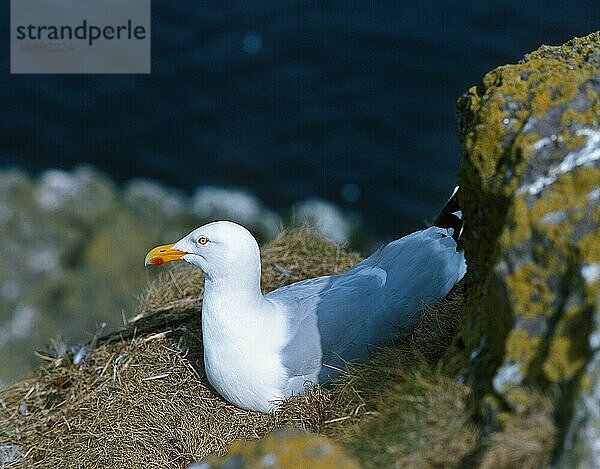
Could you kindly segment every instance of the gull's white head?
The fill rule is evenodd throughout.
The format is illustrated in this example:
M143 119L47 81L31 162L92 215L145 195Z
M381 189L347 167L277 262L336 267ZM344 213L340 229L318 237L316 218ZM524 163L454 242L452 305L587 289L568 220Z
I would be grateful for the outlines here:
M176 243L157 247L148 252L145 259L145 265L158 265L175 260L182 259L204 271L208 278L217 280L240 275L254 274L257 270L260 276L260 257L258 244L250 232L241 225L228 221L218 221L201 226L194 230Z

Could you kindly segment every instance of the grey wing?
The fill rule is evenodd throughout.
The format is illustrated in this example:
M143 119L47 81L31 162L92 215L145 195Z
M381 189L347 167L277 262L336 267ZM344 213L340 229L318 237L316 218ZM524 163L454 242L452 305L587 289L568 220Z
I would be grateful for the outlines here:
M383 321L382 313L385 309L386 295L386 273L378 267L367 267L351 275L338 277L332 285L322 293L317 310L318 328L320 333L323 352L322 362L323 366L319 377L321 382L328 377L335 377L338 373L336 369L343 368L347 362L365 358L374 344L393 337L395 329L391 322Z
M265 298L278 306L285 316L289 339L281 351L281 361L288 373L289 378L296 377L309 380L321 366L322 352L316 309L319 299L319 293L327 285L329 277L322 277L303 281L283 287L266 294Z
M466 271L466 264L463 252L458 251L456 242L452 237L452 230L438 227L431 227L425 230L418 231L392 242L349 270L346 274L351 275L353 271L362 269L366 266L376 266L387 273L386 294L386 307L389 313L417 310L421 309L424 304L433 304L445 296L450 290L464 275Z
M384 301L383 280L381 273L369 267L367 272L350 276L343 275L317 278L294 284L272 292L265 297L270 300L285 306L290 340L281 352L282 361L290 376L319 376L319 382L329 375L336 375L335 369L343 366L344 362L365 356L374 337L374 312L381 309Z
M271 292L265 297L279 304L286 312L289 340L282 351L282 362L291 376L311 376L318 372L320 382L329 375L335 376L335 371L327 366L340 367L347 361L363 358L368 354L370 346L409 332L417 325L423 305L432 304L444 297L465 272L464 255L456 250L456 243L445 229L433 227L412 234L391 243L341 275L316 278L290 285Z

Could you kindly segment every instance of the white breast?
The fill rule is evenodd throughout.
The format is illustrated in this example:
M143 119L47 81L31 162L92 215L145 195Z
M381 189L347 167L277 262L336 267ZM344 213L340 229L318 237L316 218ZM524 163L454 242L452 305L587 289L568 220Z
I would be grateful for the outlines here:
M274 312L266 315L263 308L260 315L256 315L256 309L250 305L228 299L228 305L223 304L223 298L211 301L210 296L205 292L202 321L205 368L209 381L218 392L229 401L242 408L267 412L273 408L273 401L282 399L286 385L286 373L279 359L279 351L283 346L286 327L282 317Z

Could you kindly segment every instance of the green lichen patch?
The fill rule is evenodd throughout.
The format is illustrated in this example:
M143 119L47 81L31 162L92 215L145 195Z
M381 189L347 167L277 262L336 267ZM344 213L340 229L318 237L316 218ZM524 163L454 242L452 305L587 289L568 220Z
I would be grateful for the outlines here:
M512 361L521 363L525 365L531 360L533 359L535 351L541 339L539 336L533 336L529 334L527 330L517 328L511 330L506 339L506 346L505 359L508 361Z
M582 257L586 263L593 264L600 263L600 226L597 230L591 231L582 237L577 244L580 251ZM594 217L600 218L599 214L595 214Z
M514 311L518 314L527 317L531 317L541 314L548 314L552 313L551 304L554 296L547 281L547 272L545 268L536 264L529 262L518 267L508 275L504 279L507 289L507 293L513 305Z

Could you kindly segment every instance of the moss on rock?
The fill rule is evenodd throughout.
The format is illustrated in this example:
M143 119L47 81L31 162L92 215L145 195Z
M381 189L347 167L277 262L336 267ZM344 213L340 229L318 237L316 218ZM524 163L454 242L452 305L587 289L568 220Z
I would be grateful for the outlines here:
M213 458L191 465L189 469L302 469L308 467L316 469L326 469L339 468L356 469L360 467L357 462L347 455L341 447L324 437L295 430L281 430L270 434L258 442L236 442L229 449L227 455L221 458Z

